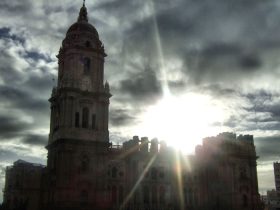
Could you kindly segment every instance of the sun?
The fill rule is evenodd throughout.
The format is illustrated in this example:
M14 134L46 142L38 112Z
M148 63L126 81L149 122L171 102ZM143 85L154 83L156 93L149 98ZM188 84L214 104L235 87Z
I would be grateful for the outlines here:
M222 131L223 127L223 120L226 118L221 104L214 103L209 97L197 94L188 94L178 97L171 96L165 97L153 106L149 107L142 117L142 122L137 132L146 135L144 136L156 137L160 140L164 140L171 146L181 150L186 153L193 153L196 145L200 144L202 139L207 136L212 136Z

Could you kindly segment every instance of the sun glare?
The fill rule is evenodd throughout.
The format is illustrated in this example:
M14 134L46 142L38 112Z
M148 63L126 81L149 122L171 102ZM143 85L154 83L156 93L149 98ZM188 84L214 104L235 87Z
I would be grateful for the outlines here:
M186 153L192 153L196 145L200 144L202 139L207 136L211 136L221 132L223 123L224 116L222 107L212 102L209 97L195 94L190 94L180 97L174 97L172 96L166 97L153 106L149 108L142 118L142 123L139 127L139 131L136 133L141 133L147 136L156 137L160 140L165 140L167 144L181 150Z
M166 68L168 66L165 62L159 30L153 1L149 0L147 2L147 7L152 15L155 32L155 38L157 49L157 58L159 66L159 79L161 82L161 86L164 98L155 105L150 107L142 116L141 123L134 127L133 132L141 136L156 137L160 140L165 140L167 144L180 150L185 153L193 153L196 145L201 143L202 138L209 136L215 135L223 130L223 122L225 118L222 104L215 103L209 96L189 93L179 97L172 96L169 89Z

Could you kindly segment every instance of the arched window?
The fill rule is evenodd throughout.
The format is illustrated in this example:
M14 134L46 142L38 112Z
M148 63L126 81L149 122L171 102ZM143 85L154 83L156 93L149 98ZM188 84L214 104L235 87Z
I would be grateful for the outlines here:
M92 114L92 129L95 129L96 125L96 115L94 114Z
M84 128L88 128L89 120L89 109L86 107L84 107L82 111L82 127Z
M112 170L112 178L116 178L117 176L117 171L118 171L116 167L113 167Z
M86 46L87 47L91 47L91 43L88 41L87 40L85 44Z
M79 126L79 119L80 121L79 116L79 112L76 112L75 115L75 127L78 128Z
M81 164L81 172L85 173L86 172L89 170L89 159L86 155L82 157Z
M87 74L90 72L91 62L90 58L86 57L85 56L83 64L84 66L84 73Z
M151 171L151 178L154 180L158 179L157 178L157 169L156 168L152 168Z

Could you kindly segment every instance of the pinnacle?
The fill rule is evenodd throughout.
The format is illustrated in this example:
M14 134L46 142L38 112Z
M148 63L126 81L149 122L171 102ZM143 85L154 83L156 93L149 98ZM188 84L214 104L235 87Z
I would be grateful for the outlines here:
M81 7L78 19L78 22L83 21L89 22L88 21L87 12L87 8L85 6L85 0L83 0L83 6Z

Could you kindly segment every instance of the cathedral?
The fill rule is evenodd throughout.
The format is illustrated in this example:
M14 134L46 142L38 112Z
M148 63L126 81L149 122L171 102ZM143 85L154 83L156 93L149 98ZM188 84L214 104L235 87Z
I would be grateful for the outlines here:
M85 4L83 4L76 22L69 27L58 54L58 76L57 85L53 90L49 100L51 110L49 139L46 148L48 152L47 166L40 165L19 160L6 169L6 181L4 189L3 209L12 210L22 209L31 210L150 210L260 210L261 206L258 190L256 163L257 157L254 144L253 135L236 135L232 133L222 133L215 137L204 138L202 145L197 146L195 154L187 156L170 149L166 144L155 139L150 140L146 137L135 136L121 146L115 146L110 142L108 127L109 105L111 97L109 83L104 81L104 62L106 55L104 47L94 26L89 23Z

